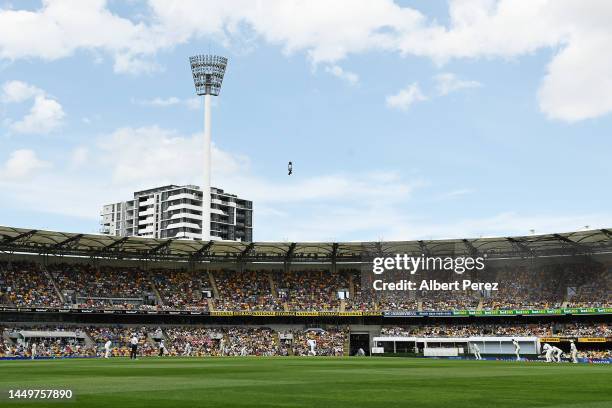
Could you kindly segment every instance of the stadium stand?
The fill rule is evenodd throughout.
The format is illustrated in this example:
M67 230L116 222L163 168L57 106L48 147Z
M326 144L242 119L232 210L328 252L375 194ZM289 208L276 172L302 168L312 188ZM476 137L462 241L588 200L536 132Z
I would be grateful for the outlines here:
M481 302L482 310L511 309L544 309L561 307L565 300L567 307L608 307L612 306L610 271L597 264L594 270L554 267L543 267L536 270L529 270L523 267L494 269L483 280L502 282L498 291L487 294L474 291L469 292L420 291L412 298L401 292L387 292L374 294L362 290L359 276L354 272L334 274L327 270L281 272L220 270L211 272L220 296L215 297L206 273L192 271L157 268L148 272L138 268L105 266L96 268L86 264L50 264L46 267L32 262L1 262L0 267L0 304L13 306L72 307L97 309L106 308L137 310L209 310L208 301L203 292L211 293L215 311L339 311L341 303L337 293L349 289L353 281L352 295L345 302L345 311L407 311L476 310ZM276 288L277 294L272 293L273 284ZM61 292L64 302L55 288Z
M100 357L105 342L111 340L114 356L129 356L129 339L135 335L139 338L139 356L157 356L162 340L169 356L307 356L314 341L319 356L345 356L363 349L369 352L374 336L439 338L486 337L528 336L556 342L567 348L570 339L577 340L582 355L608 356L612 337L610 329L612 269L612 231L604 230L524 237L465 240L375 243L237 243L123 238L0 227L0 314L2 321L1 356L27 358L35 342L38 357ZM485 269L458 274L452 271L428 271L385 273L385 279L434 280L444 283L464 279L476 282L499 282L499 290L486 289L387 291L372 291L372 265L367 263L376 256L403 252L421 255L470 256L486 253L491 260Z

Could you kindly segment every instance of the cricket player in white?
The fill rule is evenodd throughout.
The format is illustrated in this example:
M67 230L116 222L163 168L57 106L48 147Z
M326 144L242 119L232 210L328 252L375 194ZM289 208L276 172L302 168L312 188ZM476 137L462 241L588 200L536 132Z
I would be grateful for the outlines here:
M577 348L574 342L574 340L571 340L570 343L570 352L572 363L578 363L577 356Z
M519 343L516 339L512 339L512 342L514 346L515 352L516 357L517 361L520 361L520 347Z
M222 338L221 337L220 344L220 352L222 356L225 355L225 340Z
M246 356L248 355L247 351L247 347L245 346L244 345L241 349L240 354L242 356Z
M159 344L159 356L163 356L168 353L167 352L164 342L164 340L162 339Z
M559 348L555 346L552 347L553 353L553 360L557 362L561 362L561 358L563 351Z
M480 355L480 350L477 344L475 343L473 343L472 346L473 353L475 357L476 360L482 360L481 353Z
M108 359L109 358L111 353L111 349L112 343L110 339L104 344L105 351L104 358Z
M187 343L185 347L185 349L183 355L186 356L191 356L192 348L190 343Z
M316 341L312 339L308 339L307 342L308 346L309 344L310 349L308 353L308 355L316 356Z
M546 362L552 362L552 358L553 348L547 343L545 343L542 348L542 350L545 354L546 358Z
M31 359L34 360L36 355L37 349L37 345L34 341L31 346Z

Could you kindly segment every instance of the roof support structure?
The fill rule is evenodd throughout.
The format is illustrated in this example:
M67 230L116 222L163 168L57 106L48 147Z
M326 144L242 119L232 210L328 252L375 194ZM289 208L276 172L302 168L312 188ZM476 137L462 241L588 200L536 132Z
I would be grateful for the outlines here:
M58 250L69 247L69 246L78 244L78 241L85 235L83 234L77 234L65 240L53 245L51 248L53 250Z
M575 249L585 252L589 252L587 248L579 243L575 242L568 238L559 234L553 234L553 237L563 242L568 244Z
M5 237L1 242L0 240L0 244L9 244L13 242L18 241L22 239L27 239L39 231L37 230L31 230L26 232L25 232L13 237L5 236Z
M285 261L286 263L290 263L293 257L297 243L291 243L285 255Z
M506 239L516 248L521 251L526 252L532 255L535 255L535 251L527 246L526 244L512 237L507 237Z
M194 260L199 259L205 256L209 251L212 246L213 246L214 242L215 241L211 240L203 244L201 248L200 248L190 256L191 260Z
M240 254L238 257L239 262L244 262L252 253L255 247L255 243L252 242L247 245L247 246Z
M332 246L331 256L331 260L332 264L335 264L337 260L339 244L337 243L333 243Z
M475 248L469 240L465 239L462 240L462 241L464 245L465 245L469 252L471 257L476 258L480 256L480 252Z
M612 231L611 231L607 229L600 229L601 232L607 236L607 237L612 238Z
M417 241L420 247L423 254L427 256L431 255L430 254L430 251L427 246L423 240L418 240L420 241Z
M104 246L101 250L101 252L106 252L118 247L119 248L121 248L126 241L127 241L129 237L125 236L127 237L123 237L120 239L115 241L108 245Z
M148 251L147 250L147 255L156 255L162 253L164 249L169 247L169 246L173 240L174 239L168 239Z

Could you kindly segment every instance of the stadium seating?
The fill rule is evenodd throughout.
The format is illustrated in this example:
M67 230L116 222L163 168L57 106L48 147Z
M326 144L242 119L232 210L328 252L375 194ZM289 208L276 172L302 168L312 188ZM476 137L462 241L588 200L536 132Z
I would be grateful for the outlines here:
M213 270L210 274L195 270L157 268L149 271L133 267L109 266L94 267L85 263L67 263L51 264L45 267L31 262L0 262L0 305L23 307L67 307L87 309L176 310L259 311L361 311L365 312L521 309L536 309L566 307L611 307L612 268L599 265L546 265L529 268L525 266L491 268L477 277L467 273L460 278L500 283L499 290L487 293L478 291L453 291L373 292L357 270L341 271L333 274L328 270L283 272L260 270ZM349 293L348 299L340 299L338 292ZM453 275L439 279L458 279ZM209 302L208 294L213 295Z

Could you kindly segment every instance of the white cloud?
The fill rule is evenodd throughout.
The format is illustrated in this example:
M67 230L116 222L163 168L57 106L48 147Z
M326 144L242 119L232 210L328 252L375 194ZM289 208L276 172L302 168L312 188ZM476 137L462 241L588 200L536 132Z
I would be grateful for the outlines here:
M34 86L24 82L16 80L12 80L4 83L2 87L2 95L0 99L3 103L20 103L39 95L44 95L44 91Z
M472 80L463 80L458 78L455 74L451 73L442 73L434 76L434 79L436 83L436 89L438 94L442 96L448 95L449 93L463 89L481 87L482 85L480 82Z
M330 66L326 66L325 71L338 78L346 82L351 85L356 85L359 81L359 76L354 73L349 71L345 71L344 69L337 65Z
M592 35L585 38L576 36L574 40L554 57L548 66L547 73L538 92L539 107L549 118L572 122L598 117L612 112L612 55L608 52L602 53L612 42L612 36L605 34Z
M196 97L181 99L177 97L172 96L165 98L159 97L155 97L151 99L133 100L134 103L145 106L160 107L169 107L178 105L182 105L192 110L196 110L202 107L202 97Z
M114 53L124 66L134 65L132 53L152 53L160 47L161 43L151 44L153 33L145 24L134 22L111 13L108 9L104 0L92 0L85 2L76 2L69 0L44 0L41 8L33 11L4 9L0 11L0 57L11 60L22 58L38 57L47 60L52 60L69 56L79 49L100 49Z
M37 87L21 81L14 80L8 81L3 84L0 100L4 103L21 103L33 98L34 102L28 113L21 120L17 121L6 120L6 123L11 130L20 133L32 133L43 134L51 132L61 126L65 113L61 104L48 95L45 91Z
M110 134L99 138L96 148L97 153L102 165L111 170L114 183L122 185L131 184L142 186L170 183L197 183L202 171L200 167L192 164L202 162L203 150L202 142L203 138L200 133L187 136L179 134L174 131L153 126L138 128L121 128ZM218 149L214 144L212 151L213 159L213 177L219 174L231 174L244 167L248 167L248 159L240 155L231 155ZM138 155L139 160L133 160Z
M35 97L34 104L31 108L28 114L18 121L11 123L10 128L15 131L20 133L39 134L43 134L51 132L61 126L65 114L61 105L56 101L41 95Z
M40 170L50 167L50 163L39 159L34 151L26 149L21 149L12 152L6 162L0 168L0 181L21 182L29 178L34 175Z
M427 98L421 91L419 86L416 82L401 90L397 94L386 96L386 103L388 107L401 110L408 110L414 103L427 100Z
M130 53L119 53L115 55L115 62L113 66L114 71L118 73L124 73L133 75L144 74L151 74L162 71L165 69L155 61L137 56Z
M0 58L11 60L35 57L50 60L71 56L79 49L93 50L94 57L103 51L114 57L114 71L131 73L152 72L161 69L154 60L155 54L195 39L212 38L230 46L236 42L248 44L258 39L281 47L286 54L305 52L312 63L335 65L347 56L372 51L381 51L426 57L440 64L455 58L514 58L550 48L554 53L538 94L539 107L548 117L572 122L612 113L612 55L608 50L612 37L612 2L600 1L579 2L568 0L546 1L501 0L449 1L449 23L444 25L413 8L401 6L390 0L370 1L366 0L306 1L271 0L266 2L209 0L203 8L199 0L149 0L148 16L137 22L111 13L103 0L76 2L65 0L46 0L40 9L33 11L2 9L0 13ZM91 27L105 27L102 31Z

